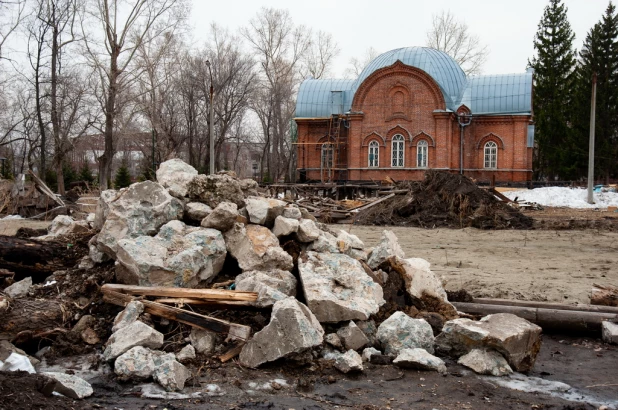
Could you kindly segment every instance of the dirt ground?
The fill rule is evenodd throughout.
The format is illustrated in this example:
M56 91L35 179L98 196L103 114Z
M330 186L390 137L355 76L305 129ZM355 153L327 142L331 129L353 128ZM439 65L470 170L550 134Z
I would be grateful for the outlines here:
M467 228L461 230L445 229L430 230L417 228L332 225L331 229L346 229L355 234L369 246L376 246L384 229L390 229L396 234L407 257L418 257L430 261L433 271L445 278L447 290L465 289L475 297L486 297L571 303L589 303L589 295L593 283L604 284L618 284L618 233L589 230L504 230L492 231Z

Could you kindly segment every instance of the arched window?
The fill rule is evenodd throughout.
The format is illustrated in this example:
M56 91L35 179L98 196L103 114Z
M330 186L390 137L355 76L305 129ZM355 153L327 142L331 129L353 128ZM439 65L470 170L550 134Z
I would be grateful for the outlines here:
M420 168L427 168L428 164L428 145L427 141L423 140L419 140L418 144L417 145L417 167Z
M322 143L321 154L321 165L322 169L328 169L332 168L333 164L333 147L332 143L328 142L323 144Z
M374 140L369 143L368 164L369 167L379 167L379 146L378 142Z
M398 134L392 137L392 150L391 167L404 167L404 140L405 142L403 135Z
M493 169L497 168L497 144L492 141L488 141L484 146L484 168Z

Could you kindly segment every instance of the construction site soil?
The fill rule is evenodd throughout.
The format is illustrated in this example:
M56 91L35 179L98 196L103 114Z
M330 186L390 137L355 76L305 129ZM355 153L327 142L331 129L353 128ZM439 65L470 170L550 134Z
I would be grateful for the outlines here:
M94 396L80 401L58 396L47 397L39 392L43 377L22 372L0 374L0 410L41 409L123 409L127 410L148 409L272 409L276 410L301 409L311 410L336 408L369 409L521 409L594 410L605 404L613 408L618 404L615 381L615 365L618 361L618 349L589 338L546 335L534 369L519 382L520 387L534 391L525 392L501 386L498 378L475 375L453 361L446 360L449 371L445 376L434 372L402 370L391 365L368 365L363 373L343 375L334 369L325 361L314 362L313 366L293 366L275 363L259 370L244 369L233 361L220 365L203 364L185 389L207 391L209 386L219 386L217 395L174 400L144 398L148 386L117 382L111 375L102 375L93 380ZM572 388L567 392L558 385L552 385L553 380L569 384ZM268 389L255 388L266 385L275 386Z

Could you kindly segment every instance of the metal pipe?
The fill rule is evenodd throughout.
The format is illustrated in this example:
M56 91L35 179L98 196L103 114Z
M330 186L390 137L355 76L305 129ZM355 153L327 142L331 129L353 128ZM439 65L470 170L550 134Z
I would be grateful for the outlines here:
M469 125L470 125L472 117L471 114L467 114L465 113L458 113L457 116L458 122L460 126L460 174L463 175L464 167L464 157L463 153L464 149L464 128Z
M594 204L593 192L594 178L594 164L595 142L595 120L596 98L596 94L597 76L594 72L592 80L591 114L590 123L589 155L588 170L588 191L587 202L590 204Z

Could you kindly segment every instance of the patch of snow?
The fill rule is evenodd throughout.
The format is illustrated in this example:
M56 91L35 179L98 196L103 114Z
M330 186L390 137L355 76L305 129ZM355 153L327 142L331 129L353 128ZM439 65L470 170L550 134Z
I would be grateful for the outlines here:
M14 220L25 219L22 216L18 215L8 215L0 219L5 220Z
M509 199L514 200L536 203L542 206L557 207L563 207L589 209L599 208L604 209L610 206L618 206L618 193L614 192L594 192L593 197L596 204L589 204L587 201L587 189L581 188L557 187L544 187L529 190L525 189L521 190L503 192Z
M514 373L507 377L492 377L494 376L480 377L483 379L488 380L500 386L529 393L539 393L546 394L572 402L585 402L593 405L600 406L604 405L613 408L618 405L618 401L603 402L595 397L584 393L573 388L569 385L561 382L548 380L540 378L527 376L520 373Z
M51 281L48 281L42 286L45 287L51 286L57 283L56 279Z
M156 399L175 400L179 400L195 398L200 398L202 394L200 391L196 391L188 393L169 392L165 390L157 384L150 383L137 386L141 389L141 397L144 398Z

